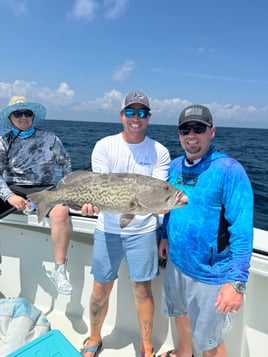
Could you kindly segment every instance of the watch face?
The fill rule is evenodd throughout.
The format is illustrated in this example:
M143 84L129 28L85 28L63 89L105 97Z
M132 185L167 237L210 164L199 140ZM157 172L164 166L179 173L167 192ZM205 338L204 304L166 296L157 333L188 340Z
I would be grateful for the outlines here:
M234 288L235 288L237 292L241 293L245 293L246 289L246 284L242 282L235 282L232 284Z

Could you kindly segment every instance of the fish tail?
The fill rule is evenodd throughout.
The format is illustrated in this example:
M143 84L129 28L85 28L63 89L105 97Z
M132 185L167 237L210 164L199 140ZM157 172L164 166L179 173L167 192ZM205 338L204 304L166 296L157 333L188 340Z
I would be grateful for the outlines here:
M55 206L55 202L50 199L50 194L52 194L48 191L42 191L33 193L27 195L27 198L34 202L36 206L36 210L38 218L38 223L39 223L44 219L51 209Z

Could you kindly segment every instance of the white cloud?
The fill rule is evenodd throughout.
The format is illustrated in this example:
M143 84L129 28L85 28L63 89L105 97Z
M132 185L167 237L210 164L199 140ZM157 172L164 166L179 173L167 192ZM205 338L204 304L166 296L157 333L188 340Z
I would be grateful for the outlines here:
M215 102L210 103L199 103L207 106L211 110L214 120L216 126L235 127L243 127L268 128L267 118L268 116L268 107L258 108L254 106L243 107L239 105L228 104L226 105ZM164 122L168 124L177 124L179 115L182 110L193 103L186 99L176 98L168 98L161 100L154 98L150 98L150 102L154 121L155 124L160 124Z
M268 114L268 107L259 108L252 106L243 107L239 105L229 104L223 105L215 102L208 104L204 104L209 107L213 115L216 126L235 127L243 127L268 128L266 121Z
M29 12L28 11L28 10L26 1L22 0L2 0L8 8L10 8L13 13L18 16L23 15Z
M195 72L188 72L184 71L171 70L164 68L154 68L150 69L154 72L163 73L165 73L169 75L175 75L189 77L197 78L201 78L211 80L219 80L233 82L239 83L268 84L268 81L266 80L252 79L246 78L226 77L207 74L203 73Z
M79 111L92 111L96 112L101 111L107 111L107 112L111 111L111 110L115 112L119 110L123 96L118 90L112 89L111 91L107 92L105 92L103 97L100 97L93 100L90 100L79 103L76 103L73 107L74 110Z
M134 62L130 59L129 59L125 61L125 63L117 67L113 72L112 79L117 82L122 82L126 80L129 76L131 72L135 69L136 66Z
M71 98L72 96L73 98L74 92L74 91L70 89L69 88L68 84L64 82L62 82L59 87L56 91L59 95L63 95Z
M79 19L83 18L90 21L95 17L95 13L99 6L97 0L75 0L75 2L73 10L71 14L71 16L72 16Z
M112 121L118 120L118 114L124 94L116 89L112 89L106 92L101 96L83 101L75 100L75 93L66 82L61 82L56 89L52 89L46 86L41 86L37 83L33 81L29 82L22 80L17 80L12 83L0 82L0 108L5 107L12 96L19 95L24 95L31 101L35 101L40 102L46 106L49 118L66 119L72 119L78 117L82 120L88 120L88 119ZM250 105L245 107L235 104L222 104L215 102L210 103L200 103L209 107L213 115L216 126L239 127L268 128L268 124L267 120L268 114L268 106L260 108ZM150 97L150 102L152 110L154 124L177 124L179 113L187 106L193 104L189 100L176 97L161 99Z
M12 83L0 82L0 98L4 98L8 101L12 96L17 95L25 96L30 97L35 96L37 86L36 82L32 81L33 82L28 82L21 80L16 80Z
M127 7L129 0L104 0L105 17L106 17L113 20L118 18L124 14L127 8Z
M38 96L40 100L44 103L47 103L47 106L59 109L59 108L63 108L66 109L66 105L68 105L72 103L74 98L75 92L71 89L70 89L68 84L64 82L62 82L56 90L49 89L48 87L41 88L39 91Z
M102 0L104 1L96 0L75 0L74 6L69 16L79 19L85 19L91 21L96 17L96 13L99 9L103 11L103 16L108 19L114 20L125 14L129 0Z
M151 108L154 115L161 115L162 117L171 118L177 118L180 111L185 107L192 104L192 103L184 99L176 98L165 99L161 100L152 98L150 101Z
M8 102L11 97L18 95L27 97L28 100L40 102L46 106L55 108L64 106L69 103L72 102L75 94L73 90L69 88L68 84L64 82L60 83L58 89L54 90L47 87L41 87L35 81L28 82L21 80L16 80L12 83L0 82L0 96L1 106L5 106Z

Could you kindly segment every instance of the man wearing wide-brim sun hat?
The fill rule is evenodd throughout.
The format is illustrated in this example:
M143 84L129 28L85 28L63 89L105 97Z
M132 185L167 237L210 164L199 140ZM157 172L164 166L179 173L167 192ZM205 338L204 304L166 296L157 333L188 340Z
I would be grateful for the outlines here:
M0 111L0 122L11 129L0 136L0 218L2 218L11 212L16 210L30 213L31 203L27 201L27 194L38 191L55 187L56 183L56 177L55 166L60 168L62 176L64 176L71 172L71 161L60 139L53 133L36 127L36 124L45 118L46 110L42 104L28 101L26 97L16 96L11 98L7 106ZM68 279L66 271L67 255L70 237L70 230L69 215L67 206L56 205L49 213L49 217L51 222L51 236L54 247L55 259L55 268L49 275L51 280L55 285L59 293L69 295L72 293L72 287Z
M5 127L9 127L12 125L10 119L10 115L15 112L23 110L27 110L32 112L33 114L34 124L41 121L45 119L46 113L46 109L41 103L31 102L25 97L23 96L13 96L10 100L7 106L0 111L0 122L1 126Z

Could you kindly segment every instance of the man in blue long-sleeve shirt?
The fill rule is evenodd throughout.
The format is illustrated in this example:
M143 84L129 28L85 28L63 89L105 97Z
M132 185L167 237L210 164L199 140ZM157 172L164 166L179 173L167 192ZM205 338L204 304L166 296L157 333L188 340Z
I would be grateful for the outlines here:
M203 352L203 357L227 357L226 350L223 340L223 331L226 324L226 318L228 313L238 310L242 303L248 276L253 243L253 194L250 182L246 173L241 164L227 154L219 152L210 144L215 135L215 129L212 116L208 108L201 105L192 105L182 111L179 118L179 140L186 154L172 161L169 174L169 182L178 188L184 190L188 198L188 205L180 210L171 210L164 218L162 237L159 248L160 256L168 259L163 290L163 306L164 314L175 317L179 341L179 345L177 349L163 353L161 357L171 357L192 356L192 338L196 347Z

